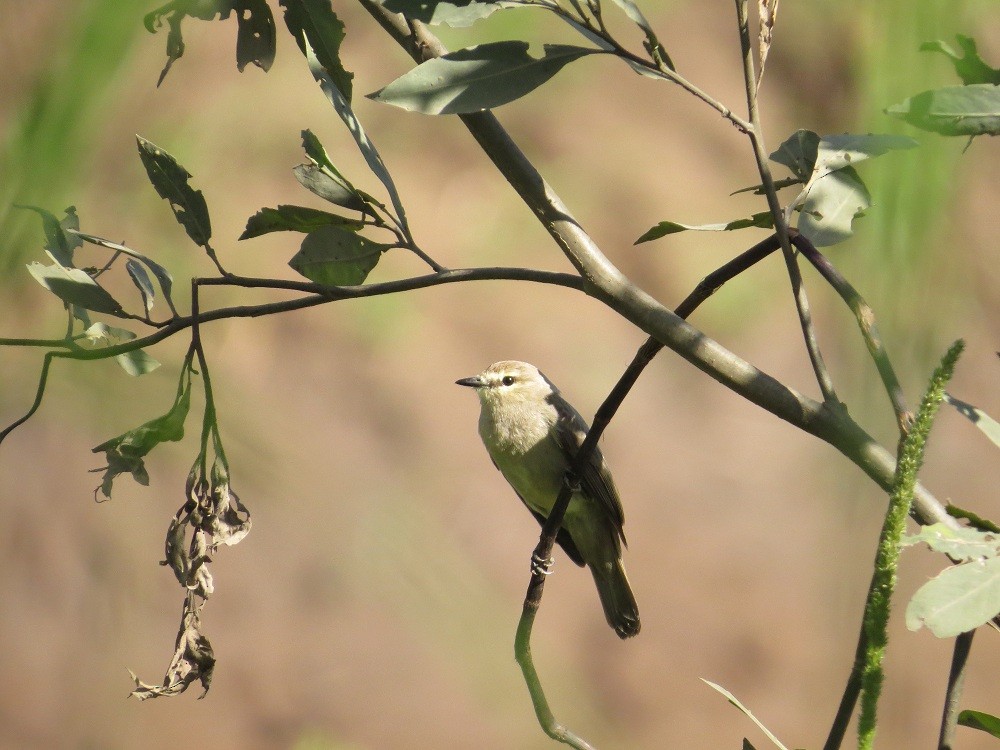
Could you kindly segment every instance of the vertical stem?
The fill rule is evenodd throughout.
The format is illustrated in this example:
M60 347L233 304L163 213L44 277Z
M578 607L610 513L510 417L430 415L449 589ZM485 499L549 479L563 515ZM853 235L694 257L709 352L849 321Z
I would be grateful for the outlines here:
M812 321L810 307L795 254L790 243L787 224L777 194L767 158L757 102L753 57L748 25L748 0L736 0L737 13L743 59L744 78L750 128L747 132L751 142L760 177L783 252L807 352L825 403L832 406L840 403L835 391L831 376L825 365Z
M956 638L950 670L939 738L938 750L952 750L959 712L959 702L964 685L964 681L967 663L975 630L960 633Z

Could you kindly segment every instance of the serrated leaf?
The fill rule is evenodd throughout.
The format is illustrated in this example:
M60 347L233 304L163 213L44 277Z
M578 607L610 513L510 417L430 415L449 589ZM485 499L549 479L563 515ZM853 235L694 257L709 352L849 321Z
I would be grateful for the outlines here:
M1000 613L1000 558L994 557L986 560L966 563L947 569L920 588L909 603L906 612L906 625L911 630L916 630L925 625L939 638L951 637L976 628L984 624Z
M248 219L245 231L240 235L239 240L247 239L278 231L295 231L309 233L323 226L332 225L353 231L363 228L363 222L312 208L290 205L280 205L275 208L263 208Z
M947 555L954 560L971 561L1000 555L1000 535L967 527L953 528L940 523L921 527L917 534L904 537L901 542L905 547L925 542L932 550Z
M126 261L126 270L135 285L139 291L142 298L144 308L147 314L151 311L154 305L155 291L150 278L145 268L137 261L131 258Z
M353 210L364 211L366 207L365 201L360 197L358 193L333 176L325 167L321 167L314 164L304 164L293 167L293 173L297 181L304 187L319 197L334 204Z
M202 192L191 187L188 182L192 175L185 169L169 154L151 142L137 135L137 141L140 157L145 167L151 183L160 197L167 200L178 222L182 225L189 236L197 245L205 246L211 238L211 224L206 202Z
M55 263L68 268L73 267L73 251L83 244L71 231L79 228L79 221L74 206L67 207L63 220L58 219L50 212L42 208L30 205L14 204L14 207L33 211L41 217L43 230L46 240L44 248L49 256Z
M855 170L851 167L845 167L833 172L828 173L808 185L797 228L817 247L829 246L848 239L853 233L853 220L864 213L870 205L870 194Z
M353 232L334 226L326 226L309 233L303 241L300 250L288 263L293 269L314 282L329 285L360 285L378 262L382 253L391 246L369 240Z
M976 42L971 38L960 34L955 36L962 51L962 55L957 54L951 47L941 40L926 42L920 45L920 51L934 51L942 53L950 58L957 74L965 85L984 83L995 84L1000 84L1000 69L993 68L984 62L977 52Z
M801 129L794 133L779 146L769 157L773 161L789 168L793 175L803 182L807 182L812 175L817 156L820 137L813 131Z
M646 232L635 241L636 245L663 237L670 234L691 230L700 231L729 231L751 227L764 228L773 227L773 218L770 211L765 211L744 219L735 220L727 223L721 223L698 225L689 225L668 221L660 222Z
M120 316L123 311L122 307L111 295L83 270L74 268L66 268L57 264L46 266L34 261L26 267L38 282L65 302L91 311Z
M1000 739L1000 718L983 712L972 710L964 710L960 712L957 721L958 725L980 730L988 733L996 738Z
M976 425L996 446L1000 448L1000 424L985 412L969 403L959 400L946 392L944 400L951 405L960 413Z
M479 2L475 0L385 0L382 4L384 8L392 12L403 14L406 18L431 25L447 25L454 28L467 27L501 9L511 7L525 7L519 2Z
M1000 131L1000 86L989 84L975 84L966 86L955 86L925 91L886 109L886 114L901 119L918 128L948 136L997 135Z
M425 114L447 114L476 112L497 107L520 98L547 81L567 64L587 55L602 53L598 50L567 45L544 45L542 57L536 59L530 55L528 42L514 40L490 43L455 51L444 56L426 61L378 91L368 95L371 99Z
M266 0L237 0L234 4L238 26L236 50L237 66L241 73L250 62L265 71L269 70L274 61L276 45L276 30L273 15Z
M125 372L135 378L153 371L159 367L161 363L144 352L140 349L115 356L115 359Z
M344 25L332 10L330 0L280 0L280 4L284 9L284 18L287 26L302 52L306 54L306 40L320 63L346 101L350 102L352 98L353 75L344 68L340 60L340 47L345 35Z
M190 407L190 372L186 369L182 374L177 396L170 410L165 414L111 439L92 449L96 453L105 452L108 463L100 489L107 498L111 497L113 480L120 474L130 472L139 484L148 485L149 479L143 460L146 455L161 442L182 440L184 432L184 423Z

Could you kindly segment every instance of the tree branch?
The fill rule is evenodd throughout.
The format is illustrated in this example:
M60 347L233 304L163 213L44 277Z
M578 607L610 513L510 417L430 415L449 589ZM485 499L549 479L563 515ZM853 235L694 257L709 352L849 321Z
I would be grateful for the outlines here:
M885 490L891 488L896 458L840 409L832 409L805 396L748 363L674 314L628 279L607 258L490 112L458 115L474 137L584 279L584 291L609 306L633 324L732 391L791 424L831 444ZM421 23L409 22L370 0L358 0L417 62L444 54L445 48ZM918 486L913 509L920 523L941 522L957 528L957 523L926 488Z

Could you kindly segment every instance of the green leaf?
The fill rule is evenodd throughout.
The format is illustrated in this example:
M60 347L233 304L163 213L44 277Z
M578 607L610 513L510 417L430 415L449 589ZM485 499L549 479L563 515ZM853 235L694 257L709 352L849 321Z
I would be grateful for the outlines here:
M129 330L110 326L102 322L98 322L91 325L84 331L84 335L91 344L96 346L101 345L113 345L131 340L135 338L136 334Z
M172 276L166 268L149 258L119 243L115 243L97 236L74 230L72 233L85 241L115 250L139 261L155 276L160 286L161 291L173 315L177 316L177 311L172 301L171 295L172 289Z
M122 307L111 295L83 270L74 268L66 268L57 264L45 266L40 263L34 262L27 266L29 271L38 282L65 302L92 311L120 316L123 312Z
M280 205L276 208L263 208L248 219L245 231L239 236L240 240L256 237L267 233L281 231L296 231L309 233L323 226L332 225L353 231L359 230L364 226L363 222L311 208L291 205Z
M980 730L988 733L996 738L1000 739L1000 718L986 713L973 710L964 710L960 712L957 721L958 725Z
M310 45L307 42L305 52L310 71L354 139L369 168L382 183L386 189L396 213L396 218L404 232L408 235L409 231L405 210L393 180L378 151L355 115L348 101L338 89L315 55ZM345 178L341 177L342 182L349 185ZM364 195L366 201L371 199Z
M184 432L184 423L190 407L191 371L187 365L181 375L177 396L170 410L164 415L141 425L92 449L96 453L104 452L108 462L100 489L107 499L111 497L113 480L120 474L128 472L141 484L148 485L149 477L144 465L144 457L161 442L182 440Z
M523 41L502 41L463 49L426 61L378 91L368 95L371 99L425 114L447 114L476 112L500 106L525 95L547 81L567 64L584 56L602 52L598 50L567 45L544 45L543 57L535 58L530 55L528 43Z
M794 133L780 145L778 149L769 156L771 160L789 168L793 175L803 182L807 182L812 175L817 157L820 138L815 132L801 129Z
M982 517L970 510L949 503L945 506L948 514L954 518L966 521L972 527L981 531L985 531L1000 534L1000 525L988 519Z
M365 211L366 203L352 187L347 186L325 168L312 164L303 164L295 167L293 173L297 181L304 187L322 199L345 208L360 211Z
M746 716L781 750L788 750L767 727L755 717L753 713L747 708L730 692L721 686L703 678L701 678L704 683L724 696L729 702Z
M948 403L977 426L996 446L1000 448L1000 424L985 412L969 403L960 400L946 393L944 399Z
M432 25L444 24L454 28L470 26L477 21L485 18L501 8L517 7L522 4L515 2L480 2L476 0L384 0L383 7L392 12L402 14L408 19Z
M944 54L952 60L956 73L962 80L963 84L967 85L983 83L1000 84L1000 69L993 68L986 64L978 54L976 44L972 38L961 35L955 35L958 43L962 50L962 55L957 54L951 47L941 40L932 41L921 44L920 51L936 51Z
M69 268L73 267L73 251L83 244L71 231L79 228L79 221L74 206L67 207L63 220L58 219L50 212L36 206L17 204L13 207L34 211L41 217L46 243L44 248L51 259L60 265Z
M924 624L939 638L951 637L976 628L984 624L1000 613L1000 558L994 557L982 561L970 562L946 569L919 589L910 602L906 611L906 625L911 630L917 630Z
M934 551L944 554L957 561L972 561L1000 555L1000 537L997 533L964 527L955 529L940 523L921 527L917 534L903 538L902 543L905 547L925 542Z
M172 156L141 136L137 136L140 157L145 167L151 183L161 198L167 200L178 221L184 228L191 239L200 246L205 246L211 238L211 224L206 202L202 193L189 185L188 181L191 176Z
M823 136L818 143L814 168L809 180L814 181L834 171L855 165L864 160L882 155L892 150L909 149L919 145L914 139L904 136L884 134L843 134Z
M314 282L329 285L360 285L377 263L382 253L392 246L371 241L353 232L334 226L326 226L309 233L303 241L300 250L288 263L293 269Z
M146 270L140 263L131 258L126 261L126 269L133 282L139 291L142 298L144 308L147 314L151 311L154 305L155 293L151 280Z
M870 205L870 197L866 187L852 167L844 167L819 178L808 186L797 227L800 232L805 235L818 247L833 245L853 235L853 220L864 213Z
M302 52L306 55L306 40L325 71L347 102L351 102L353 74L344 68L340 60L340 46L345 36L344 25L332 10L330 0L280 0L280 4L284 9L284 18L287 26Z
M238 26L236 52L238 70L242 72L248 63L252 63L267 72L273 63L276 49L276 30L273 15L266 0L237 0L234 4Z
M955 86L925 91L885 110L891 116L901 119L918 128L948 136L997 135L1000 131L1000 86L989 84L975 84L966 86Z
M126 373L132 376L137 377L151 372L159 367L161 363L147 354L143 350L140 349L118 355L114 358Z
M696 225L689 225L668 221L660 222L646 232L635 241L636 245L663 237L667 235L689 230L706 231L729 231L751 227L764 228L773 228L773 217L769 211L754 214L750 217L723 223Z

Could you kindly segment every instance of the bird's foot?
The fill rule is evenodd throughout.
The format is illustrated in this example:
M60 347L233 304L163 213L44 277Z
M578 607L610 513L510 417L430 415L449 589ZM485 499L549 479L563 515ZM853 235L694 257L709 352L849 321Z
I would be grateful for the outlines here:
M533 575L548 575L552 573L552 568L554 564L554 560L551 556L547 558L542 558L536 554L533 554L531 560L531 571Z

